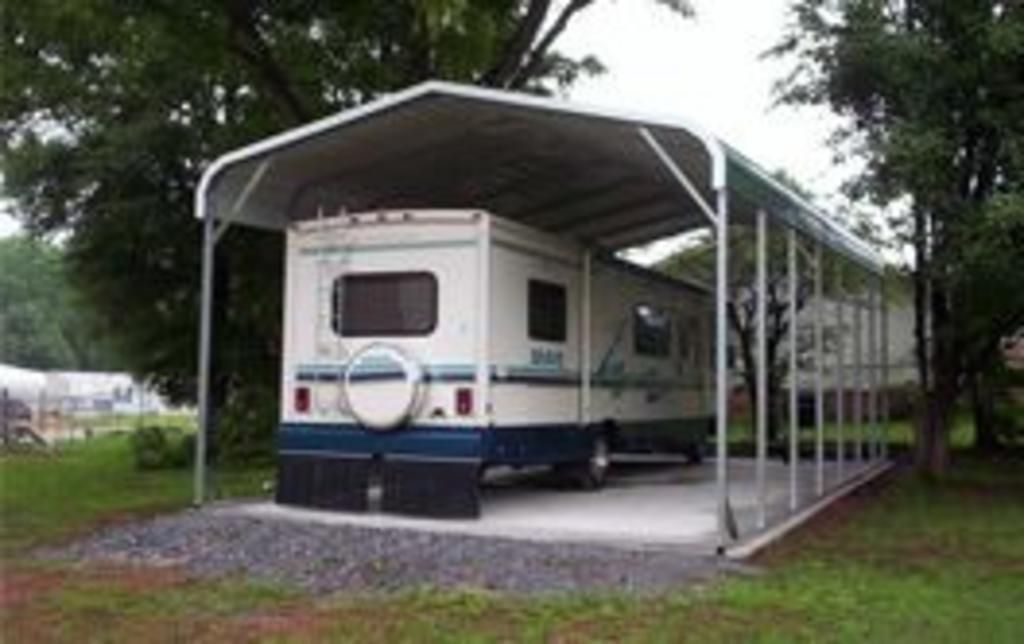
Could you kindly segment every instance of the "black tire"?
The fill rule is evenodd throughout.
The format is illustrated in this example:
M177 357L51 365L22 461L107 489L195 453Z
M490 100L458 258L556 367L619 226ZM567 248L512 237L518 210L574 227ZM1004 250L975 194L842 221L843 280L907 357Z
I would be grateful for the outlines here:
M684 452L684 454L690 464L695 465L699 465L703 463L704 459L704 450L701 444L695 443L687 446Z
M565 471L574 486L584 490L598 490L604 487L607 482L610 465L610 447L608 438L603 434L595 437L592 443L590 458L586 461L569 465Z

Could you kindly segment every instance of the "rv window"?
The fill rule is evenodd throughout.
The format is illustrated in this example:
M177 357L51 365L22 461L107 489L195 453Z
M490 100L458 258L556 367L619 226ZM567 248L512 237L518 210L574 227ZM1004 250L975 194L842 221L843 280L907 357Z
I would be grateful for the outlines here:
M634 350L639 355L658 357L666 357L670 355L671 339L671 321L668 313L648 305L639 305L634 308Z
M701 346L700 342L702 335L699 319L689 317L683 319L682 323L678 325L678 349L679 355L685 363L695 366L699 366L700 362L699 355Z
M437 280L433 274L422 272L404 273L377 273L347 274L335 280L332 297L332 326L335 332L345 336L416 336L429 334L436 328L438 293Z
M566 289L560 285L538 280L530 280L528 284L528 333L529 339L554 342L565 342L567 333L566 310Z
M678 353L684 362L689 363L693 362L693 349L691 331L689 321L684 319L683 323L679 324L677 328L678 346Z

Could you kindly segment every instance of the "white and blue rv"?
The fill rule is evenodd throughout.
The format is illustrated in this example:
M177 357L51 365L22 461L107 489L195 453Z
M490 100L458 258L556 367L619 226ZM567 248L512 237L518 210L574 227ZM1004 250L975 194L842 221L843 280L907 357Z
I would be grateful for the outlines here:
M611 451L677 451L699 460L712 421L711 324L712 293L700 285L678 281L485 212L466 210L404 210L345 214L294 223L288 230L278 494L281 503L352 510L366 510L370 480L380 476L384 511L443 516L473 516L479 513L478 481L486 467L550 465L582 487L597 488L605 482Z

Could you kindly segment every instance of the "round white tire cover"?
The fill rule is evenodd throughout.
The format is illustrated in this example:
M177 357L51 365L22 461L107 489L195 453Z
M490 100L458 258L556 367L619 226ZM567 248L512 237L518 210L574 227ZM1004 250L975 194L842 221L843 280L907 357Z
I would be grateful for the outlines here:
M400 350L392 346L372 343L355 353L346 367L343 384L349 410L356 419L366 427L383 430L394 428L406 421L415 410L421 397L424 377L422 369L418 363Z

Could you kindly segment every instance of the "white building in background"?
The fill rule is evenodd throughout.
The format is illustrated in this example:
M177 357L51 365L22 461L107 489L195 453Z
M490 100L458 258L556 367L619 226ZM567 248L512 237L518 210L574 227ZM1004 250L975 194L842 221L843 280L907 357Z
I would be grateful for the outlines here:
M48 394L57 396L63 400L64 410L78 412L121 413L144 413L165 411L167 407L160 396L126 373L112 372L96 372L64 371L66 372L48 372Z
M6 392L7 397L19 399L35 399L46 390L48 382L47 375L43 372L31 370L0 363L0 393Z
M164 412L168 407L159 394L146 387L127 373L112 372L38 371L0 364L0 393L6 391L7 398L19 400L32 408L43 406L49 409L57 408L65 412L125 413Z

